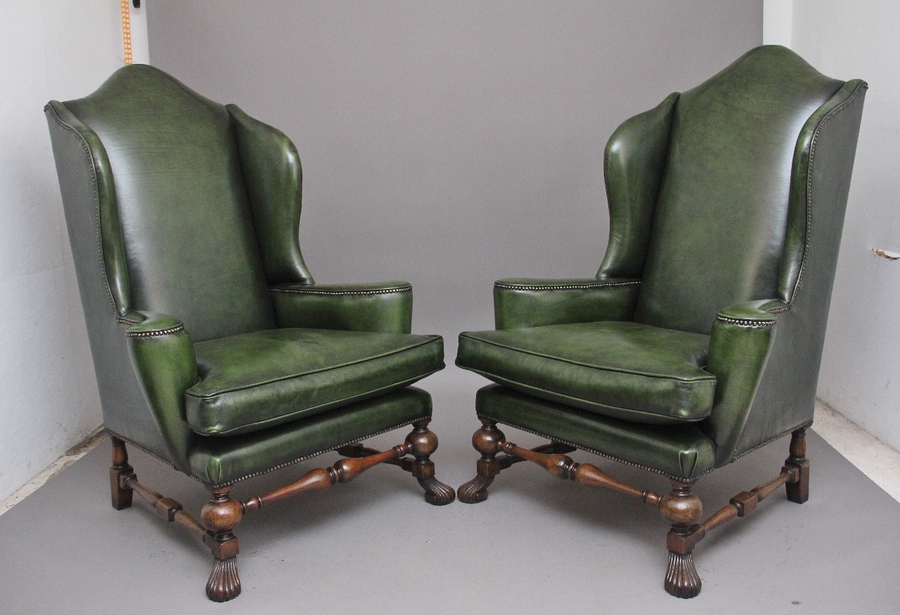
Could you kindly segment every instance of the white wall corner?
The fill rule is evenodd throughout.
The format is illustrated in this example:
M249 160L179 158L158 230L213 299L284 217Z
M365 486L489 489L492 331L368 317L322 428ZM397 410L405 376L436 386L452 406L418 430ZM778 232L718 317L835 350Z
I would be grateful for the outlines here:
M782 45L786 47L791 47L792 43L793 11L794 0L763 0L763 43Z

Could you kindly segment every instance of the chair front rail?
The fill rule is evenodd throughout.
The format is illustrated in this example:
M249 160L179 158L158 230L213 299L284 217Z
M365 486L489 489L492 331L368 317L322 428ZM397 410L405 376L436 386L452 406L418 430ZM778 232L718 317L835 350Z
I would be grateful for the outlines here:
M408 444L402 444L385 451L359 458L343 458L328 468L319 468L312 470L296 481L262 496L254 496L242 502L241 506L244 512L261 508L264 504L268 504L304 493L324 490L339 482L344 483L348 482L359 476L363 472L382 463L394 460L398 460L408 454L411 448Z

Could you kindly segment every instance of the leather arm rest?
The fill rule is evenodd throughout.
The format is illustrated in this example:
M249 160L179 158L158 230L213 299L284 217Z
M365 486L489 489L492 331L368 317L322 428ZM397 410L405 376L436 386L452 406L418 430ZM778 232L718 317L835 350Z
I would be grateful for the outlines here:
M334 285L310 284L281 284L270 288L278 326L378 332L410 333L412 314L412 286L406 282L381 282L382 283Z
M494 308L496 329L528 328L543 325L611 320L626 320L632 315L641 281L634 279L608 279L588 278L566 279L538 279L516 278L499 280L494 284Z
M715 399L711 416L703 423L704 430L717 444L716 462L717 467L730 462L747 418L774 342L778 313L787 309L787 304L777 300L761 300L738 304L719 311L712 329L706 369L716 377Z
M184 392L199 380L195 351L190 336L180 321L172 316L147 312L131 311L119 319L126 327L125 334L134 370L149 407L162 434L169 447L176 467L183 472L189 472L188 453L193 434L185 420Z

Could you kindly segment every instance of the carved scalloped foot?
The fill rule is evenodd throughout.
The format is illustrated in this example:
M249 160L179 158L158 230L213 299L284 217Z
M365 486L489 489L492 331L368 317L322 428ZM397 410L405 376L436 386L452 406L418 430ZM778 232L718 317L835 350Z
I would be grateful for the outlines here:
M470 504L479 503L485 501L489 495L487 489L493 481L494 477L487 477L478 475L468 482L460 486L457 491L460 501Z
M449 504L455 500L456 495L453 489L449 486L439 481L433 477L418 479L418 481L425 491L425 500L430 504L438 506Z
M206 592L209 599L218 602L225 602L237 597L241 592L241 585L237 570L236 557L232 557L224 560L214 559L213 568L206 587Z
M701 581L694 565L692 553L683 555L670 551L665 581L665 588L668 593L676 597L688 599L697 596L701 589Z

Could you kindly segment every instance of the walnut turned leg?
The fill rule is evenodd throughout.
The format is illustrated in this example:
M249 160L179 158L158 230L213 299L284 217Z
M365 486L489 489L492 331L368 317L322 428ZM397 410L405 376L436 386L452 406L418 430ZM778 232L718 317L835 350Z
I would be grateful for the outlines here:
M429 420L422 420L413 424L414 429L407 437L405 442L409 445L411 453L415 458L410 471L425 491L425 500L432 505L445 505L454 501L456 496L453 489L435 478L435 467L434 462L430 460L430 455L434 453L438 446L437 436L427 428Z
M672 491L660 500L659 507L662 515L672 525L667 537L667 547L669 551L669 557L664 587L669 594L681 598L692 598L699 594L701 587L701 582L693 560L693 549L703 533L694 532L692 526L702 517L702 504L699 498L691 492L692 484L672 480Z
M809 495L810 462L806 457L807 450L806 443L806 427L793 432L790 447L790 455L785 462L785 469L796 471L798 480L786 483L787 497L789 501L802 504L808 500Z
M213 568L207 584L206 591L209 599L218 602L228 601L238 596L242 590L237 570L236 557L238 553L238 541L232 530L240 521L243 515L241 504L230 497L231 486L213 490L211 500L202 508L201 520L208 533L204 537L204 542L210 549L214 557Z
M110 435L112 446L112 464L110 471L111 503L114 510L121 510L132 506L133 490L126 486L127 479L136 478L133 469L128 463L127 451L123 440Z
M460 501L472 504L481 502L487 499L488 495L487 489L501 469L501 463L495 458L499 450L499 445L505 441L505 435L496 428L496 423L487 418L479 417L482 423L482 427L474 433L472 440L474 448L481 454L481 458L477 463L477 476L470 481L459 487L458 492Z

